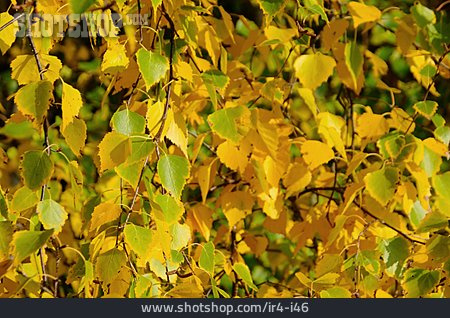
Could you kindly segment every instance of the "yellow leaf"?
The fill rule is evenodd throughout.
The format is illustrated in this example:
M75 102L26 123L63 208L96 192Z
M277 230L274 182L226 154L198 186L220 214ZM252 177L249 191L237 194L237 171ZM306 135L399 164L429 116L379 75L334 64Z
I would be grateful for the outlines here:
M364 23L370 22L374 22L380 19L381 17L381 11L375 7L373 6L368 6L362 3L356 2L351 2L348 4L348 8L353 19L355 29L360 25Z
M117 132L113 131L106 134L105 136L99 145L99 153L102 171L114 168L122 163L126 161L131 152L131 143L130 139L126 136Z
M0 51L4 54L7 52L16 39L16 33L18 30L18 22L16 21L4 29L5 30L0 31ZM9 22L14 18L6 12L2 12L1 14L0 12L0 26L2 26Z
M311 140L307 140L309 141L305 141L301 147L301 152L305 161L308 165L308 166L311 171L323 164L327 163L329 161L334 158L334 153L332 149L326 144L319 141Z
M417 32L417 28L411 16L406 14L399 22L395 33L398 47L403 54L407 54L411 48L415 40Z
M433 138L428 138L424 140L423 141L424 146L428 148L440 156L445 157L448 159L449 159L450 153L448 147L444 144L440 142Z
M63 135L68 145L72 151L76 156L80 156L80 151L84 148L86 137L87 139L87 128L85 122L82 120L77 118L73 118L72 122L67 125L62 131L62 135Z
M314 54L305 55L301 55L294 63L295 73L304 87L314 90L324 82L331 76L336 65L335 60L331 57L324 55L318 52Z
M283 178L283 184L287 189L286 193L286 197L290 197L290 196L303 190L312 180L312 176L307 166L301 163L297 162L290 166L288 172Z
M210 230L212 226L213 219L212 218L213 211L205 205L201 204L197 204L191 209L187 213L187 222L190 223L192 228L202 234L206 241L209 241L210 235Z
M67 126L71 123L78 114L80 110L83 105L83 103L80 92L76 89L70 85L63 82L62 93L62 127L61 125L62 130L65 130Z
M336 273L328 273L320 277L313 281L314 284L327 285L331 285L335 284L340 275Z
M389 126L387 120L381 115L374 114L369 112L363 114L358 118L356 127L356 131L358 135L362 138L376 139L386 134L389 130Z
M375 298L393 298L390 294L385 291L384 291L380 289L378 289L375 294Z
M428 208L429 204L428 199L431 193L431 186L427 176L426 172L416 164L412 162L406 164L407 169L415 180L417 188L419 200L423 207Z
M343 118L332 114L328 112L323 112L318 115L318 132L330 147L335 147L337 151L341 154L344 159L347 160L347 157L344 143L341 136L341 129L345 126L345 122Z
M175 66L176 72L179 76L185 79L190 82L194 81L193 80L193 72L191 66L186 62L180 60Z
M219 198L221 205L230 227L231 228L238 222L248 214L251 213L254 202L253 198L248 192L240 191L236 191L232 192L226 192Z
M269 25L264 31L265 34L268 40L278 40L279 43L285 43L290 41L293 37L297 37L298 33L297 29L291 29L283 28L285 29L278 28L272 25Z
M318 107L312 90L308 88L300 88L299 87L298 92L300 96L304 101L307 106L313 115L315 118L318 112Z
M188 143L187 134L187 130L185 121L182 115L178 112L174 112L172 111L173 120L170 120L172 117L169 120L168 124L168 128L166 136L171 142L179 147L187 158L188 155L187 152L187 141Z
M298 279L305 287L310 288L312 283L311 279L310 279L301 272L297 272L295 275Z
M116 74L125 70L128 66L130 62L128 57L126 53L125 45L120 44L118 40L108 42L108 49L105 53L103 57L103 61L101 67L102 71L107 74Z
M413 132L415 129L415 124L416 123L412 122L412 118L407 112L402 109L398 107L395 107L390 113L391 120L388 120L390 127L397 129L402 132L408 132L406 131Z
M337 43L340 37L343 36L349 24L348 20L342 19L335 19L328 24L324 26L323 30L320 35L321 43L322 47L324 51L328 51L332 48L335 43Z
M268 245L268 240L267 238L263 236L245 235L244 237L244 241L246 244L256 256L260 256L263 252L265 252Z
M146 116L147 122L147 126L150 132L150 134L153 138L157 134L161 126L163 113L164 113L164 109L165 105L160 101L156 102L157 103L150 104L151 102L149 100L148 106L148 110ZM173 120L173 112L170 108L167 113L167 117L162 132L161 137L165 137Z
M204 165L203 165L198 168L197 175L198 181L200 188L202 196L202 202L205 203L209 191L213 183L216 176L216 170L217 170L215 165L217 158L213 160L208 164Z
M106 202L98 205L94 209L91 220L90 231L96 230L103 225L110 222L118 219L121 213L121 209L120 206L111 202Z
M268 193L264 192L261 193L258 197L264 201L263 210L263 212L271 218L274 219L278 219L280 215L283 210L283 197L279 191L279 189L275 187L273 187L269 189Z
M19 85L24 85L30 83L35 82L40 80L40 76L37 64L34 55L19 55L11 62L11 66L12 72L11 77L18 81ZM62 67L61 61L57 57L49 55L43 54L39 54L40 63L43 68L43 74L44 78L52 83L59 79L59 73Z
M221 162L231 169L243 173L248 163L248 153L244 151L238 146L232 142L227 140L218 146L217 150L217 154Z
M37 125L41 124L45 116L50 105L53 101L53 84L48 81L45 80L41 81L37 81L26 85L21 88L16 94L14 100L16 104L18 109L22 114L27 116L34 120Z
M346 45L338 41L332 48L333 54L336 59L337 63L336 69L340 79L346 87L352 89L358 96L362 88L365 80L364 72L360 72L355 84L354 77L351 72L347 62L346 61L346 56L345 51Z
M234 33L234 24L232 20L231 15L227 12L226 12L222 6L218 6L219 10L222 16L222 19L224 22L228 35L235 44Z
M379 77L384 75L387 74L388 70L388 66L386 62L381 58L377 55L373 53L366 49L365 54L365 56L370 59L368 60L372 63L373 69L375 76Z

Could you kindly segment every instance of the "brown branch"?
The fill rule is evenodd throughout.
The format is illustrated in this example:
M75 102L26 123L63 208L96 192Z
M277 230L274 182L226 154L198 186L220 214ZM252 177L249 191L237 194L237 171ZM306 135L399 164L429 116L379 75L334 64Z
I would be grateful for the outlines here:
M38 69L40 80L44 80L44 72L41 61L38 54L37 50L32 37L31 30L31 21L30 16L28 16L27 25L27 32L26 36L31 47L32 52ZM39 254L40 256L40 263L43 275L42 276L43 281L42 284L42 291L44 291L44 287L47 287L48 283L44 259L44 248L42 247ZM51 150L49 146L48 133L48 126L47 119L45 119L43 124L44 138L44 149L46 149L47 155L50 156ZM45 197L45 193L47 188L47 184L46 183L42 185L41 192L40 201L43 201Z
M140 38L139 43L140 45L143 41L143 34L141 14L142 7L141 6L141 1L139 0L137 0L138 11L139 21L139 28Z
M170 37L169 72L169 82L167 88L167 93L165 105L162 117L161 118L161 124L158 131L155 136L155 141L159 144L164 129L167 117L168 110L170 106L170 99L172 88L172 84L174 79L173 68L173 63L174 47L175 45L174 40L175 30L175 26L173 21L165 10L164 3L162 3L163 13L165 17L169 23L171 31Z
M439 11L443 9L443 7L449 4L450 4L450 0L448 0L439 5L436 9L436 11Z
M395 227L387 223L383 220L379 218L355 201L351 202L356 205L359 208L366 214L370 216L378 221L396 232L411 242L416 243L423 245L425 245L426 244L422 241L411 237L407 234L403 232Z
M425 244L422 240L414 239L416 238L410 237L410 236L399 229L385 222L385 221L381 219L365 208L357 202L353 200L352 203L358 207L362 212L370 216L381 223L382 224L393 230L411 242L416 243L423 245ZM326 197L327 198L331 198L329 197L316 192L314 191L325 190L332 190L332 187L326 187L324 188L314 188L306 189L303 193L314 192L320 196ZM343 188L335 187L334 190L342 195L343 195Z
M173 74L173 65L174 43L174 33L175 27L173 22L170 17L164 9L163 14L169 22L171 27L172 31L170 42L169 73L169 84L168 82L166 101L163 114L160 120L161 124L157 133L154 138L154 142L156 143L156 150L159 159L159 145L167 117L167 113L169 108L170 103L171 89L174 77ZM146 167L149 161L149 156L147 156L145 160L144 164L140 172L137 185L134 193L132 201L127 212L126 219L123 226L121 226L120 215L117 229L116 240L116 247L119 243L119 236L125 225L128 223L134 207L136 203L139 192L139 188L142 181L143 175ZM162 4L163 8L164 8L164 4Z

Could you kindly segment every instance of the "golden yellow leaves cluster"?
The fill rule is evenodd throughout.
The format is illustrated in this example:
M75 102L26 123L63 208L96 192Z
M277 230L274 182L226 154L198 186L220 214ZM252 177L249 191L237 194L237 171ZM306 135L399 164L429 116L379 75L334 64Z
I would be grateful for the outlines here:
M34 0L0 13L0 62L10 64L10 75L1 75L0 230L0 297L299 297L449 297L449 149L450 137L445 80L449 78L448 13L417 2L394 7L387 1L359 2L267 0L250 1L243 12L237 1L143 0L115 1ZM38 21L24 27L30 32L21 42L13 14L28 13L36 9L38 13L60 14L65 22L71 13L86 15L86 39L71 38L72 25L63 24L66 36L33 34L44 26ZM124 20L128 14L146 17L129 24L111 23L120 15ZM103 22L91 18L102 12Z

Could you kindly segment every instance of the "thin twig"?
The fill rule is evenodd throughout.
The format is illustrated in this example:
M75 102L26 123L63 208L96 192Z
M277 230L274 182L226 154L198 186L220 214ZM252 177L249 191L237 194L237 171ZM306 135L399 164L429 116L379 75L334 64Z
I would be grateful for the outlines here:
M26 14L24 13L22 13L18 15L11 20L6 23L0 27L0 32L2 31L15 22L21 18Z

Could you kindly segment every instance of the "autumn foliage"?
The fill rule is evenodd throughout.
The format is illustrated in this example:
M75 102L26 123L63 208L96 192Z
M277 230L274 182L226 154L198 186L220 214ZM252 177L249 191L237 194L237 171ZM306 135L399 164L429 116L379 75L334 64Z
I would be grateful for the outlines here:
M0 297L364 297L450 297L450 151L450 90L450 1L249 0L245 1L196 0L13 0L0 3L0 264Z

